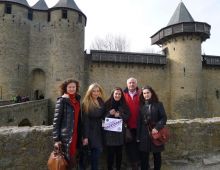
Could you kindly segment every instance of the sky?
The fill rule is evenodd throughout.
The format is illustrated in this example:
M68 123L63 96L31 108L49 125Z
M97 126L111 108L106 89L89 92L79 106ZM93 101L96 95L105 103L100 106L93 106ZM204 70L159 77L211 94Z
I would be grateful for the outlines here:
M87 17L87 24L85 30L85 49L90 49L92 43L98 38L103 38L107 35L120 36L125 38L129 45L129 51L136 52L159 52L162 50L156 45L151 45L151 41L150 37L162 28L167 26L168 23L174 12L181 0L75 0L76 4ZM202 54L220 56L220 21L219 17L220 13L220 5L219 0L182 0L188 10L195 21L205 22L211 25L211 37L202 43ZM48 6L52 7L60 0L45 0ZM38 0L26 0L32 7Z

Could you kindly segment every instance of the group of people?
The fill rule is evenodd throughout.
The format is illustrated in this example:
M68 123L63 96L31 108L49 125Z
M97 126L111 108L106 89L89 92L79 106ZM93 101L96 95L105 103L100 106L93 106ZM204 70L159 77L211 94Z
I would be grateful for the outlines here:
M98 170L100 156L104 147L106 147L107 153L107 170L113 170L114 161L115 159L115 166L117 170L121 169L122 156L123 146L125 146L127 158L131 166L132 170L137 170L140 165L141 170L147 170L150 168L149 163L149 154L153 153L155 170L160 170L161 166L161 153L164 149L164 145L156 146L152 143L148 126L152 127L152 133L157 133L166 123L167 117L162 103L158 99L157 95L152 87L148 86L138 89L136 78L129 78L127 81L127 86L125 90L123 90L119 87L115 87L112 92L110 97L105 101L103 88L97 83L90 84L82 101L80 103L79 86L78 81L70 79L62 83L61 88L61 92L62 96L58 98L56 103L53 124L53 138L55 142L54 146L62 149L69 164L69 169L73 169L76 164L76 158L80 149L84 146L89 146L91 153L90 163L91 165L91 170ZM121 122L117 129L111 128L109 129L105 127L105 120L111 120L109 119ZM132 140L128 142L125 141L125 128L129 129L132 135ZM85 169L82 163L80 165L81 170Z

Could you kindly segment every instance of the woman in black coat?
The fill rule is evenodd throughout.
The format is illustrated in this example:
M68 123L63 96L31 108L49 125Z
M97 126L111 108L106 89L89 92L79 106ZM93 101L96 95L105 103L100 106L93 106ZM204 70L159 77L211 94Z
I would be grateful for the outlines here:
M124 123L129 117L130 113L124 97L122 89L118 87L116 87L113 91L110 97L106 102L105 105L105 119L111 118L118 119L122 121L122 126L120 130L118 131L113 131L109 129L105 129L105 143L107 147L107 162L108 170L113 170L114 159L116 156L116 170L120 170L121 166L122 156L122 149L124 142Z
M74 167L76 163L76 159L77 151L79 148L80 143L81 139L80 130L81 123L80 104L80 96L78 95L79 85L78 81L70 79L68 80L63 82L60 87L61 87L61 92L62 96L58 98L56 103L53 124L53 138L55 143L54 146L63 150L65 156L69 163L69 165L68 169L70 169Z
M151 138L149 134L149 130L153 133L158 133L158 131L166 125L167 117L162 103L160 102L159 101L157 96L155 92L150 86L145 86L147 87L142 88L142 92L140 96L140 112L138 120L137 135L137 142L139 142L139 148L141 152L141 170L148 170L149 168L149 155L151 151L153 153L154 161L154 170L160 170L161 166L161 153L164 149L164 145L158 146L156 146L152 143Z
M83 125L84 129L83 134L83 146L88 145L91 149L91 170L98 170L100 156L102 151L103 147L102 119L104 112L104 93L102 88L98 83L94 83L89 86L89 87L87 91L83 100Z

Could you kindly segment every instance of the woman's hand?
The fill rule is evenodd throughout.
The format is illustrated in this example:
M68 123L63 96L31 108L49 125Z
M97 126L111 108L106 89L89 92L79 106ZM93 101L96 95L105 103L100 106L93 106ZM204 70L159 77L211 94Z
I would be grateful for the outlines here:
M61 149L62 142L60 141L56 142L55 141L54 148L59 150L60 149Z
M154 128L153 130L152 128L152 134L154 134L158 133L158 130Z
M115 112L115 115L113 116L118 117L120 116L120 113L119 112Z
M115 109L112 109L109 111L110 115L115 115L116 112Z
M86 145L88 145L88 138L84 138L86 139L83 139L83 143L84 147Z

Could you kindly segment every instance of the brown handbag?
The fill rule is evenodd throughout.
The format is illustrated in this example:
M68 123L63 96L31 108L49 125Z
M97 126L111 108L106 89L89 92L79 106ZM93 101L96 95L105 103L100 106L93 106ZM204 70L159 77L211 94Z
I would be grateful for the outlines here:
M68 166L67 160L65 159L64 154L61 150L61 147L60 149L56 149L55 147L54 151L51 152L53 153L51 153L47 163L48 167L49 170L67 170Z
M152 138L152 143L157 146L159 146L165 144L167 142L168 142L170 135L169 129L166 127L163 128L158 131L158 133L152 134L152 132L150 132L151 140Z

